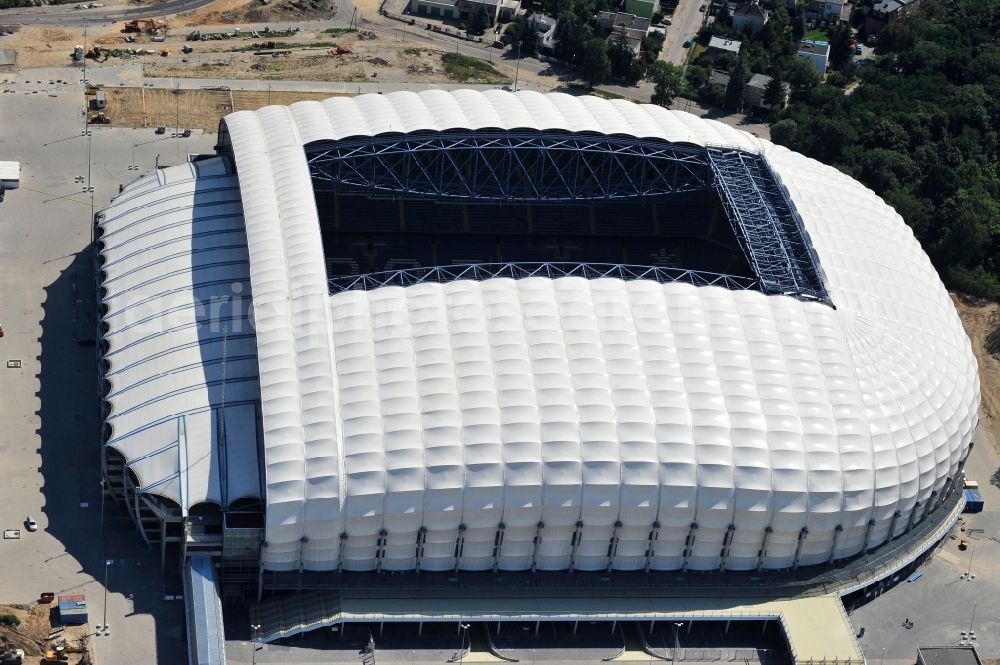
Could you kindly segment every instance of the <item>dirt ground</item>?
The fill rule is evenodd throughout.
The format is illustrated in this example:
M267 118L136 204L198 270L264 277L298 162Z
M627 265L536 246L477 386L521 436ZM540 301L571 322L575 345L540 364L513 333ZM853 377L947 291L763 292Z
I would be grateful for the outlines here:
M176 52L165 58L157 56L143 56L143 71L146 76L242 80L293 80L354 82L371 81L401 83L448 81L441 60L444 50L416 46L411 42L389 40L385 38L361 39L354 35L306 37L295 42L291 53L274 56L269 54L257 55L252 52L233 52L229 42L208 45L196 43L194 52L185 56ZM351 53L333 56L329 53L332 44L350 48ZM251 46L245 42L231 42L238 47ZM469 83L494 81L467 79ZM507 76L509 72L503 71L500 76Z
M224 25L238 23L290 22L331 18L338 10L337 0L275 0L264 5L258 0L217 0L204 8L177 15L168 21L170 27L184 27L208 25Z
M972 341L973 350L979 363L982 399L980 411L980 427L987 427L1000 448L1000 304L957 294L952 294L953 299L967 333Z
M107 107L105 112L112 121L112 126L125 127L159 127L200 129L209 132L216 132L220 118L232 112L243 110L254 110L270 104L285 105L304 100L322 100L336 95L328 92L298 92L255 90L251 91L201 90L171 90L129 87L129 88L106 88Z
M20 69L39 67L61 66L69 64L74 46L83 43L82 31L52 27L26 26L3 38L2 46L18 50L18 65Z
M72 653L68 655L69 660L63 661L68 665L90 665L89 655L86 651L88 626L74 626L53 630L50 621L53 605L34 605L26 609L22 606L14 606L0 605L0 614L14 614L22 622L16 627L0 626L0 649L7 645L15 649L23 649L25 656L25 664L36 665L42 662L42 656L46 651L54 649L58 646L84 647L84 653L80 654Z

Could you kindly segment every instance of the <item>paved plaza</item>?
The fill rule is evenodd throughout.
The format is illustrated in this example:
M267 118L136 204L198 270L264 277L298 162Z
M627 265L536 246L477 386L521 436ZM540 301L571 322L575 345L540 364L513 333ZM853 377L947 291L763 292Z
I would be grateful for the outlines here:
M4 529L18 528L29 513L40 523L37 533L22 531L20 539L0 541L0 602L31 603L43 591L87 594L91 625L104 622L104 578L108 579L107 616L112 636L93 639L96 661L102 665L130 665L137 662L171 665L185 662L182 602L163 602L158 553L147 550L130 521L109 504L105 516L106 543L101 542L100 466L92 263L90 251L92 209L106 205L124 183L152 170L157 159L163 164L183 160L186 153L212 150L214 135L159 139L152 131L91 127L91 167L88 174L88 138L84 135L81 69L64 69L17 76L17 90L0 96L0 159L22 162L21 186L0 203L0 319L7 334L0 341L0 371L4 372L0 436L0 522ZM20 369L6 369L6 360L21 360ZM89 177L94 192L84 191Z

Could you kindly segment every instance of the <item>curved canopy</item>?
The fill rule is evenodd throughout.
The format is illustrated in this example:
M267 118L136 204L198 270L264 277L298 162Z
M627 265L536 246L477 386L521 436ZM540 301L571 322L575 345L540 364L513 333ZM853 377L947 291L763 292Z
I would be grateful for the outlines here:
M239 498L260 498L257 457L258 366L250 313L249 269L238 182L221 158L162 169L129 185L101 215L100 232L106 354L108 445L120 451L139 480L140 490L172 499L186 512L191 506L207 501L225 506Z

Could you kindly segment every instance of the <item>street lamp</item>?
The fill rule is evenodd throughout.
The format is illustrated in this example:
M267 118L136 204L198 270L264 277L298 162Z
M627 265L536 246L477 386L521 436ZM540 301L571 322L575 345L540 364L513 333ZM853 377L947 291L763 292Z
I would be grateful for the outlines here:
M679 651L679 629L684 626L683 622L673 622L674 630L674 648L673 652L672 661L676 663L678 651Z
M255 665L255 660L257 647L256 643L257 639L257 633L261 628L261 624L251 624L252 636L252 665Z
M465 646L466 638L468 634L469 624L460 624L459 627L461 637L459 654L460 658L460 665L464 662L464 656L466 652Z
M107 610L108 588L108 577L109 569L113 562L112 560L106 559L105 560L104 591L103 616L103 624L98 626L98 634L101 634L101 630L103 625L103 636L110 636L110 627L107 623Z

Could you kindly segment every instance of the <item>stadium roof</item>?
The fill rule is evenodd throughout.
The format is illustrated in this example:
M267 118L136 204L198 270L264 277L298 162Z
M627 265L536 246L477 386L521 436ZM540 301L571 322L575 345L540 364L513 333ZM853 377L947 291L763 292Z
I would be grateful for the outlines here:
M910 230L886 203L844 174L723 124L652 106L558 94L432 91L331 99L229 115L220 132L220 146L232 152L242 200L255 319L267 516L265 566L276 571L368 566L380 531L405 534L424 526L441 539L425 543L427 568L450 568L460 524L469 530L465 556L486 566L498 521L513 529L567 528L566 541L578 521L605 533L622 529L621 565L640 567L651 523L684 535L699 527L697 551L658 550L662 566L718 567L723 533L733 525L731 566L752 567L759 559L761 532L775 533L764 567L785 567L794 562L815 563L852 554L903 530L954 473L972 438L979 396L975 360L948 295ZM466 281L329 294L320 231L305 147L310 143L417 130L444 132L460 129L523 129L631 136L699 146L729 146L764 155L809 236L834 307L756 292L677 284L578 278ZM608 537L583 534L580 567L604 566ZM133 444L115 443L134 465L152 445L138 435ZM217 500L202 476L189 495ZM214 437L199 438L200 457L216 456ZM229 470L234 474L250 484L250 470Z

